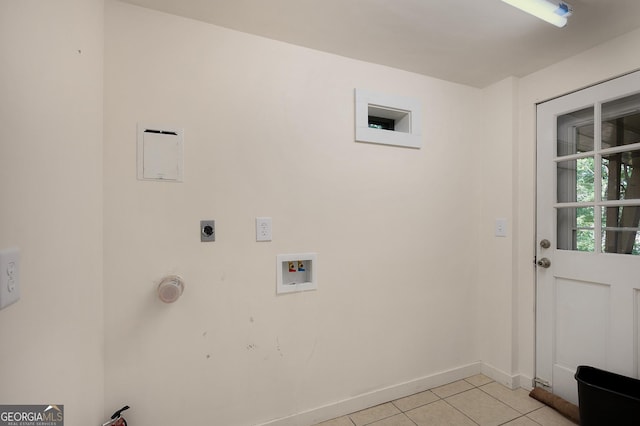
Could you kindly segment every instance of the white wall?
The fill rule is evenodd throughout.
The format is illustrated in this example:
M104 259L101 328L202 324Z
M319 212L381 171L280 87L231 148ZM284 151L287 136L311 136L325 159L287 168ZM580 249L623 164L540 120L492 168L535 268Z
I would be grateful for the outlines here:
M640 31L635 31L554 65L520 79L506 79L483 90L486 131L481 161L486 167L482 176L481 247L482 247L478 288L480 301L478 345L481 359L490 373L494 369L509 374L501 381L528 387L535 374L535 267L533 263L535 250L535 104L640 68L640 58L634 53L640 40ZM494 217L507 217L511 226L511 241L497 239L491 235Z
M98 424L102 415L130 403L130 421L145 424L250 424L310 410L381 391L422 386L420 379L483 360L487 372L512 383L534 376L534 285L535 103L640 67L640 58L632 53L640 41L639 30L522 79L506 79L482 91L384 67L333 56L111 1L106 4L104 195L102 137L103 13L101 0L52 2L0 0L0 50L3 54L0 162L0 248L21 247L23 300L0 313L0 351L0 403L65 403L68 425ZM353 89L357 87L415 97L425 103L425 137L422 151L353 143ZM186 128L186 181L182 184L141 183L135 179L135 134L137 121ZM296 251L318 251L320 291L275 297L275 254ZM181 273L187 281L187 291L176 305L162 305L153 294L156 283L165 273ZM274 217L274 242L254 243L254 218L263 215ZM198 221L216 218L218 241L206 245L198 242ZM494 218L507 217L510 231L506 240L493 237Z
M535 223L535 103L555 97L640 68L640 57L635 53L640 39L640 31L634 31L597 47L521 79L519 83L518 134L517 142L519 147L517 162L518 173L514 178L517 189L517 196L515 201L520 222L518 229L519 236L518 247L520 255L516 261L518 265L518 337L519 371L532 377L534 372L534 320L535 278L532 263L536 241L534 241Z
M517 216L513 214L514 187L512 178L517 172L514 168L514 159L517 152L517 146L514 141L517 124L517 91L518 79L508 78L484 89L482 109L484 126L481 141L481 152L476 161L480 167L479 181L482 189L481 201L477 209L476 224L480 232L480 249L477 254L479 261L479 272L477 278L478 304L478 332L476 336L481 359L484 364L484 372L506 385L518 387L519 383L515 377L513 345L515 307L513 301L517 291L514 285L514 245L517 240L516 227ZM506 219L506 237L496 237L495 232L495 223L497 219Z
M105 267L106 349L106 411L129 402L131 423L248 425L309 410L476 362L479 356L475 341L478 228L473 211L480 203L478 130L481 126L481 91L414 74L334 56L108 0L106 7L105 93ZM355 87L418 98L424 103L424 148L418 150L354 143L354 91ZM135 154L137 121L185 128L185 183L177 184L136 181ZM318 252L319 291L275 297L275 254L300 251ZM153 294L158 281L166 273L180 273L186 280L186 292L175 305L163 305ZM255 216L273 217L273 243L255 243ZM197 224L201 219L216 219L217 242L200 244Z
M98 424L102 419L103 411L102 220L102 148L103 2L98 0L22 1L0 0L0 49L2 60L0 71L0 191L0 249L18 247L21 251L21 301L0 312L0 404L65 404L66 426Z
M533 262L535 254L535 103L540 102L640 68L640 58L632 53L640 41L640 31L635 31L523 78L509 78L483 89L482 103L484 130L481 152L477 162L481 165L481 201L477 225L480 233L479 270L477 286L479 308L477 314L478 333L476 339L484 372L507 385L529 387L535 374L535 270ZM493 234L494 220L500 217L508 219L508 238L496 238Z

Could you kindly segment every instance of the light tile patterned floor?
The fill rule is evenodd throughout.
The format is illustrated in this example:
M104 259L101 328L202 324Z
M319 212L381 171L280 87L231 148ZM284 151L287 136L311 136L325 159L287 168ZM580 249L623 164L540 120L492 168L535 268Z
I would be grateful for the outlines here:
M483 375L478 375L436 388L318 424L317 426L477 426L574 426L576 425L552 409L529 397L527 391L523 389L511 390Z

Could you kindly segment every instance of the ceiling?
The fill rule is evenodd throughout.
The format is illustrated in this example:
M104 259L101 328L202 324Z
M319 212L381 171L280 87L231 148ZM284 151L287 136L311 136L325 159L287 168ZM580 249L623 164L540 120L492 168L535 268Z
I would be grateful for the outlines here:
M640 0L568 0L575 10L565 28L560 29L527 14L499 0L123 0L129 3L265 37L365 61L381 64L476 87L484 87L509 76L521 77L640 27Z

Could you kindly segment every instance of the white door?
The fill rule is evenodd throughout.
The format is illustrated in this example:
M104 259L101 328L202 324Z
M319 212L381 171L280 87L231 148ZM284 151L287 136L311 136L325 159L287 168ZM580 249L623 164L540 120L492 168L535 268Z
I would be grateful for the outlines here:
M577 365L588 365L638 378L640 330L640 162L640 71L537 105L537 237L536 374L539 383L548 384L554 393L577 404L577 384L574 377Z

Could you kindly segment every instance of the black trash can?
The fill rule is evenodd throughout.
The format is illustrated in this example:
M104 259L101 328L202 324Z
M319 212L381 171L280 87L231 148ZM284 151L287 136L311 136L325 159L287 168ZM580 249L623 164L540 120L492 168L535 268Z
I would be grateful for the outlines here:
M640 380L635 379L592 367L588 366L578 366L575 377L578 383L579 409L581 426L636 426L640 425Z

